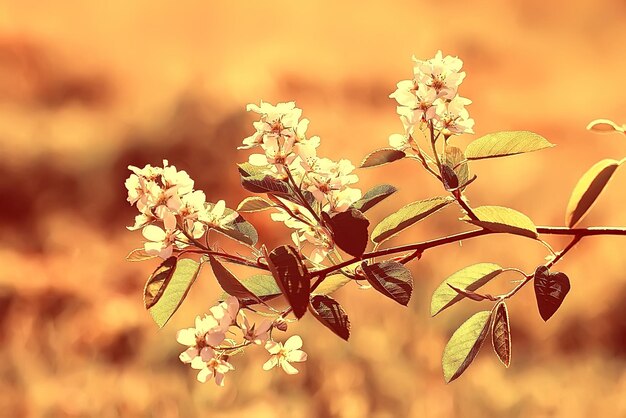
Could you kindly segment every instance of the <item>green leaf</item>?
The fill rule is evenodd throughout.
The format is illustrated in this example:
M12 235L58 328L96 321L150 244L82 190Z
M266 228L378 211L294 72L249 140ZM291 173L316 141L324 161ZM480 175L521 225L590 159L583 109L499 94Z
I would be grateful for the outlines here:
M213 228L217 231L231 238L249 245L255 245L258 241L258 233L252 224L247 221L240 215L222 228ZM226 208L224 214L227 216L234 212L232 209Z
M500 360L507 368L510 366L511 358L511 341L510 324L508 312L506 305L503 300L494 308L494 317L493 317L491 333L492 337L492 345L496 354Z
M350 335L350 322L347 315L339 303L329 296L323 295L312 295L310 303L310 311L322 324L344 340L348 340Z
M462 300L464 297L449 286L451 285L457 288L468 291L474 291L483 286L503 271L499 265L491 263L478 263L459 270L444 280L434 292L431 301L431 305L430 312L433 317L445 309Z
M369 220L358 210L354 208L350 208L346 211L335 214L331 218L325 211L323 214L325 222L329 227L332 232L334 242L339 248L354 257L359 257L364 253L368 243L368 232Z
M238 280L238 281L256 297L252 298L246 298L240 299L240 304L243 306L247 306L257 304L259 299L264 302L271 300L281 295L282 293L273 276L262 274L258 274L250 277ZM225 292L220 296L219 300L225 300L230 293Z
M330 276L327 276L315 290L313 293L314 294L328 295L333 293L351 281L353 280L341 274L334 274Z
M590 210L620 164L618 161L610 159L604 159L595 164L583 175L575 186L566 209L566 225L571 228L578 224Z
M310 295L310 276L296 249L291 246L284 245L276 248L266 256L267 263L279 287L292 308L295 316L299 319L303 316L309 303Z
M436 212L446 206L454 200L450 197L437 197L429 199L417 201L409 204L403 207L396 212L386 217L374 228L371 238L373 242L380 243L386 240L419 221Z
M188 259L180 259L177 261L175 257L170 257L161 264L148 280L144 290L144 304L150 313L157 325L162 328L176 311L183 301L196 278L200 269L200 264L194 260Z
M133 250L126 256L126 260L130 262L136 262L145 261L151 259L156 258L156 255L152 255L147 253L144 249L145 248L138 248Z
M230 295L234 296L238 299L256 299L256 295L248 289L216 258L210 255L209 254L210 265L217 280L223 290Z
M362 264L362 268L365 274L367 280L373 288L384 295L401 304L407 306L411 296L413 287L412 277L410 271L401 263L394 261L383 261L372 265Z
M499 206L482 206L473 209L474 214L478 217L478 220L473 220L466 216L461 219L494 232L508 233L525 236L536 239L538 235L536 227L532 221L525 215L513 209Z
M467 159L472 160L505 156L535 151L555 146L541 136L535 133L527 131L504 131L485 135L471 142L466 148L465 153Z
M353 207L359 210L364 213L371 208L397 191L397 190L394 186L387 184L383 184L375 187L370 190L358 201L353 204Z
M390 148L385 148L374 151L366 156L361 163L360 168L365 168L377 166L386 164L403 158L406 156L405 152L398 150Z
M238 212L256 212L265 210L271 208L275 206L272 202L266 200L260 197L253 196L245 198L238 206L237 209Z
M253 165L248 162L237 164L240 175L244 177L249 177L253 176L262 175L266 171L268 167L264 167L258 166Z
M489 331L489 327L491 316L491 311L482 311L473 315L456 330L445 347L442 360L443 372L446 383L449 383L459 377L470 365L478 353Z

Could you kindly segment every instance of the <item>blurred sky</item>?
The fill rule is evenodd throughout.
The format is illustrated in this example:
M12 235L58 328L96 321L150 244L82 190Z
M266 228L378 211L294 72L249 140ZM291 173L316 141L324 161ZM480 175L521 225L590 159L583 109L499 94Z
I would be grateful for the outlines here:
M474 262L491 261L531 270L543 260L545 249L519 238L487 238L433 251L415 265L416 291L408 310L353 287L338 293L354 324L351 344L340 342L312 320L297 325L310 359L301 376L287 377L260 372L264 354L245 355L224 390L196 383L193 374L179 363L174 335L217 298L217 288L207 271L169 327L159 332L141 306L141 286L155 265L125 263L124 256L141 242L140 234L125 231L135 215L125 200L126 165L158 164L163 158L188 171L211 200L224 198L232 208L247 194L239 187L235 164L248 158L235 147L252 132L253 116L245 113L246 103L295 101L311 121L308 133L322 136L321 155L359 162L367 152L386 145L388 136L403 129L389 96L397 81L411 77L411 55L426 60L438 50L462 58L467 76L459 92L474 101L469 108L478 135L498 130L529 129L545 136L558 147L528 156L475 163L471 168L479 177L467 193L474 205L500 204L524 211L538 224L561 225L570 191L583 171L600 158L623 158L626 143L619 136L596 136L583 128L596 117L626 122L625 80L626 3L620 0L555 2L538 1L339 2L251 1L12 1L0 0L0 316L0 409L13 417L195 417L220 409L221 416L436 416L618 416L626 414L622 393L626 390L623 238L594 238L582 243L559 266L572 278L572 290L559 313L545 325L537 315L532 290L524 289L509 307L513 325L513 365L505 371L486 346L474 365L455 384L444 386L439 361L447 337L477 307L469 303L435 319L428 318L429 293L449 274ZM401 192L372 212L373 222L408 202L440 193L439 188L410 161L360 172L362 189L387 181L398 185ZM626 225L624 179L617 175L584 225ZM458 231L458 212L447 210L393 242L407 242ZM265 215L253 215L263 241L275 245L286 238L286 231L268 223ZM463 148L472 137L455 140ZM550 239L558 249L565 241Z

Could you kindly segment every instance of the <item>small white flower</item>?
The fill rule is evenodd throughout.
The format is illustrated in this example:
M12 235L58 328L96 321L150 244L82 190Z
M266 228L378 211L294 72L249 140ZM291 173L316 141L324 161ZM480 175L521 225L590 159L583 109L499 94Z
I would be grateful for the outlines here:
M212 227L217 228L226 228L228 224L235 220L238 216L238 213L234 211L228 215L225 215L226 207L224 200L220 200L212 206L208 204L203 211L198 214L198 220L206 225L210 228Z
M219 386L224 386L224 379L226 373L234 369L234 367L228 362L217 357L215 351L209 347L206 347L201 350L200 355L194 358L191 363L191 367L199 371L197 377L199 382L204 383L213 378L215 379L215 383Z
M239 302L237 298L233 296L229 296L225 301L211 308L210 309L211 314L219 323L220 327L225 331L235 322L240 306Z
M213 317L208 314L203 317L197 316L195 320L195 327L179 330L176 339L180 344L188 346L188 349L181 353L179 357L183 363L191 363L194 358L200 355L200 351L207 346L218 346L225 338L225 331L220 326L219 322Z
M457 57L448 56L443 57L442 52L438 51L434 58L424 61L418 60L414 58L415 63L414 68L415 77L417 81L435 90L438 97L446 99L452 99L456 94L458 87L462 82L465 76L465 72L460 72L463 62Z
M171 256L173 252L173 246L180 233L176 227L176 221L174 217L166 217L164 220L164 225L165 229L155 225L148 225L143 228L142 233L143 235L148 241L144 243L144 248L147 253L151 255L156 255L161 258L165 259Z
M271 355L270 359L263 365L263 370L269 370L279 365L287 374L297 374L299 371L290 363L297 362L304 362L307 358L307 354L299 349L302 347L302 340L298 335L293 335L284 344L273 341L268 341L265 346L266 349Z
M454 134L473 133L474 120L470 118L465 106L471 104L471 100L457 96L448 102L440 102L437 107L435 127L445 133Z

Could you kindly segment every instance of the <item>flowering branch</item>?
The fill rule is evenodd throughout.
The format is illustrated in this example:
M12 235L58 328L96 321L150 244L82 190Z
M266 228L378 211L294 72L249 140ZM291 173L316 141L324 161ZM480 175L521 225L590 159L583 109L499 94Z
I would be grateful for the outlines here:
M554 146L538 134L526 131L497 132L473 140L463 150L450 144L453 137L473 133L474 122L466 108L472 102L457 93L465 77L460 59L439 53L427 61L414 58L413 78L399 82L390 97L394 99L405 132L389 136L389 146L366 155L359 168L375 167L406 158L415 160L442 185L443 195L413 202L391 213L371 228L366 212L395 193L396 187L383 183L364 193L355 186L359 180L353 164L345 159L336 161L316 155L321 138L307 135L309 122L293 103L249 105L247 109L260 115L252 135L244 139L240 149L260 149L239 166L242 187L255 195L244 199L234 211L222 200L209 204L203 191L194 190L194 180L165 160L162 167L129 167L132 173L126 182L129 203L140 211L129 230L141 230L145 241L143 247L132 251L127 258L132 262L156 258L163 260L145 284L144 305L159 326L164 326L182 303L204 264L208 263L224 292L208 313L197 317L193 327L178 331L177 341L186 347L179 359L198 371L197 379L203 382L212 379L221 386L227 373L235 369L229 359L255 346L264 347L270 357L262 367L267 370L277 366L290 375L299 372L292 364L307 360L301 337L293 335L284 342L276 341L277 331L286 332L289 324L309 313L328 329L346 341L350 335L350 321L341 304L330 295L350 282L366 282L372 289L402 305L408 305L413 289L412 275L405 265L421 258L426 250L476 237L497 234L513 234L533 239L547 246L549 260L530 273L492 263L477 263L448 276L433 293L430 312L433 316L463 300L493 302L492 309L476 313L457 329L443 351L443 373L447 383L459 377L471 363L489 334L497 357L508 367L511 359L511 338L507 301L533 281L539 314L546 322L560 307L571 287L565 273L549 271L583 238L596 235L626 235L626 227L577 228L624 159L600 161L588 170L576 185L566 209L565 226L536 226L529 217L511 208L499 206L470 207L464 191L478 178L469 171L474 161L526 153ZM424 241L381 249L386 241L452 203L458 204L465 216L459 221L479 228ZM258 244L258 232L241 214L271 210L270 219L284 224L290 231L291 244L270 249ZM523 279L507 293L497 296L481 293L479 288L508 270L523 275ZM212 230L241 244L245 250L241 255L218 250ZM625 127L606 120L596 120L587 127L593 131L625 133ZM554 252L540 235L565 235L573 238L560 252ZM259 273L245 279L236 277L223 262L252 267ZM279 309L271 305L278 297L287 301L287 307Z

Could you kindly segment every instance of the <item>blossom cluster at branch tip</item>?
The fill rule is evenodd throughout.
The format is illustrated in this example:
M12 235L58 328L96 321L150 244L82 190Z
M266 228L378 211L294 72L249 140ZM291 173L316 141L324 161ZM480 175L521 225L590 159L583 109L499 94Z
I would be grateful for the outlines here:
M305 244L310 244L313 248L308 259L315 263L321 263L334 246L330 232L316 221L316 214L323 212L331 215L345 211L362 196L361 190L353 187L358 181L358 176L353 173L354 167L348 159L336 161L316 155L321 140L318 136L307 137L306 133L309 123L308 119L301 119L302 110L296 107L294 102L271 104L262 101L260 105L250 104L247 109L260 115L260 120L253 123L256 132L244 139L240 149L259 148L263 152L250 155L248 162L259 169L262 174L293 183L310 199L308 206L280 199L279 212L272 215L273 220L281 222L295 231L292 235L293 242L300 248ZM317 212L311 214L311 208Z
M474 120L470 116L465 106L471 104L471 100L462 97L457 94L458 88L465 77L465 72L460 71L463 63L458 57L444 56L439 50L433 58L426 60L420 60L414 57L413 78L409 80L403 80L397 83L397 89L389 97L394 99L398 102L397 110L404 127L404 134L394 134L390 136L389 143L394 148L403 150L411 147L412 137L416 129L429 129L429 126L446 137L466 133L473 133Z
M275 365L280 365L287 374L294 374L298 372L290 363L295 362L301 362L306 360L306 353L300 350L302 343L300 336L291 336L284 345L271 339L271 333L274 323L266 318L259 323L252 323L241 307L237 298L230 296L223 302L209 309L210 313L203 316L197 316L193 327L179 330L176 337L177 341L188 348L180 354L179 359L198 371L197 380L203 383L213 379L218 386L223 386L226 373L235 369L228 359L242 352L245 347L253 345L264 346L271 356L263 366L264 370L269 370ZM239 336L239 341L235 340L234 336Z
M184 170L178 170L165 159L161 168L148 165L141 169L134 166L127 167L133 172L125 182L128 193L127 201L139 210L133 226L128 227L129 231L141 229L145 240L144 249L148 254L158 256L164 259L170 257L175 249L181 250L188 246L191 240L199 240L210 228L228 229L231 222L239 215L233 211L227 214L225 203L222 199L215 204L207 203L205 193L194 189L194 182Z

